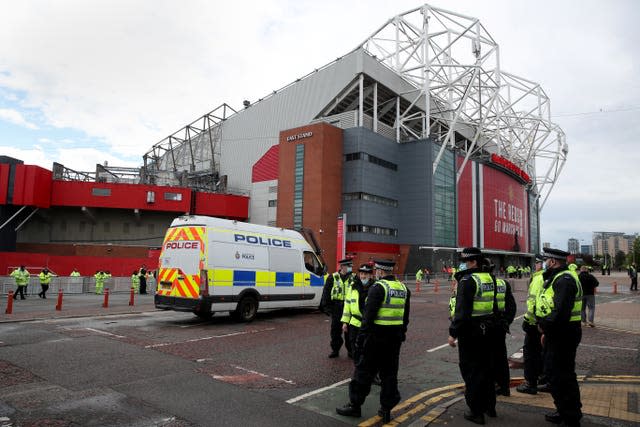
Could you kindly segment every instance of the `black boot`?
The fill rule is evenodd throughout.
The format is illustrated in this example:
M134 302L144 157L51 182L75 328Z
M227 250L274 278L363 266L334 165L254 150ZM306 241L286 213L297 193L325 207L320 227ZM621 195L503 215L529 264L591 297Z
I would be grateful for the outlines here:
M465 411L464 414L464 418L467 420L477 424L484 425L485 423L485 419L483 414L473 414L475 413L469 411Z
M361 417L361 410L360 406L353 405L352 403L349 403L344 406L340 408L336 408L336 413L340 415L354 417Z
M516 391L523 393L535 395L538 391L536 386L532 386L527 382L526 381L516 387Z
M381 406L378 410L378 414L382 419L383 423L389 423L391 420L391 411L390 409L386 409L382 407Z
M556 411L557 412L549 413L545 414L545 420L551 423L556 424L561 424L563 420L561 415Z

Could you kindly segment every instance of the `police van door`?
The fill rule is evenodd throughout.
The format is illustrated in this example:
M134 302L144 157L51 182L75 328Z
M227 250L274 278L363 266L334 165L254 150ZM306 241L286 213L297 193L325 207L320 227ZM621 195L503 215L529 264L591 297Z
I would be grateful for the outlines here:
M167 229L160 257L157 292L161 295L179 298L197 299L199 295L200 281L200 271L203 265L204 253L205 227L195 227L182 226Z

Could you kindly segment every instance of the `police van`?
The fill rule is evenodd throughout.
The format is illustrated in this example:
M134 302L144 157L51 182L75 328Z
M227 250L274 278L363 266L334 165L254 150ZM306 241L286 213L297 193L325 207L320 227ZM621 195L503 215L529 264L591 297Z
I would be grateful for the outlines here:
M155 303L157 309L193 312L197 315L206 318L217 312L228 312L239 321L252 321L259 310L304 307L319 307L326 270L318 245L312 233L306 230L301 232L204 216L182 216L175 219L166 232L160 256Z

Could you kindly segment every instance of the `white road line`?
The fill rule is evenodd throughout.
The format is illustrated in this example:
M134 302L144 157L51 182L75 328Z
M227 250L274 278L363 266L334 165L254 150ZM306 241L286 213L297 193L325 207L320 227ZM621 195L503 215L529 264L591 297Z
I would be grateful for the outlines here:
M286 403L287 403L291 404L309 397L323 392L339 386L351 381L350 377L347 379L343 380L334 384L321 388L287 400Z
M118 338L125 338L125 336L113 334L108 332L92 328L87 328L83 328L89 331L95 332L101 334L107 335L108 336L112 336Z
M198 338L182 341L163 343L154 344L145 346L144 348L155 348L187 343L197 342L202 341L220 338L224 338L229 337L256 333L268 331L275 330L275 328L266 328L266 329L246 331L212 336Z
M618 347L608 346L596 345L584 344L580 344L580 347L588 347L605 349L620 350L633 351L637 351L639 350L634 348Z
M426 351L429 353L434 352L441 349L445 348L450 345L447 343L444 344L430 349ZM514 318L514 321L524 317L524 314Z
M236 369L244 371L253 374L258 375L262 377L267 378L278 381L287 383L288 384L295 385L295 382L278 377L272 377L268 375L249 369L238 366L232 366Z

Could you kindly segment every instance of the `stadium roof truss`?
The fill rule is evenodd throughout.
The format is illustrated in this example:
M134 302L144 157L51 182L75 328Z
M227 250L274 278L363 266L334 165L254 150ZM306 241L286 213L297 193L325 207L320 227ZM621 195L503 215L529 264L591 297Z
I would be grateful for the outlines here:
M452 149L464 156L464 162L458 172L458 180L469 159L493 153L508 159L531 176L533 189L542 200L542 208L565 163L568 149L562 129L550 121L550 101L540 84L501 70L498 45L477 18L469 17L426 4L394 17L371 35L362 45L365 51L413 85L415 92L406 95L413 101L409 107L420 106L420 112L409 108L399 115L395 126L413 134L417 118L423 123L420 138L433 136L442 143L433 165L435 174L445 149ZM462 133L466 138L456 138L456 132Z

